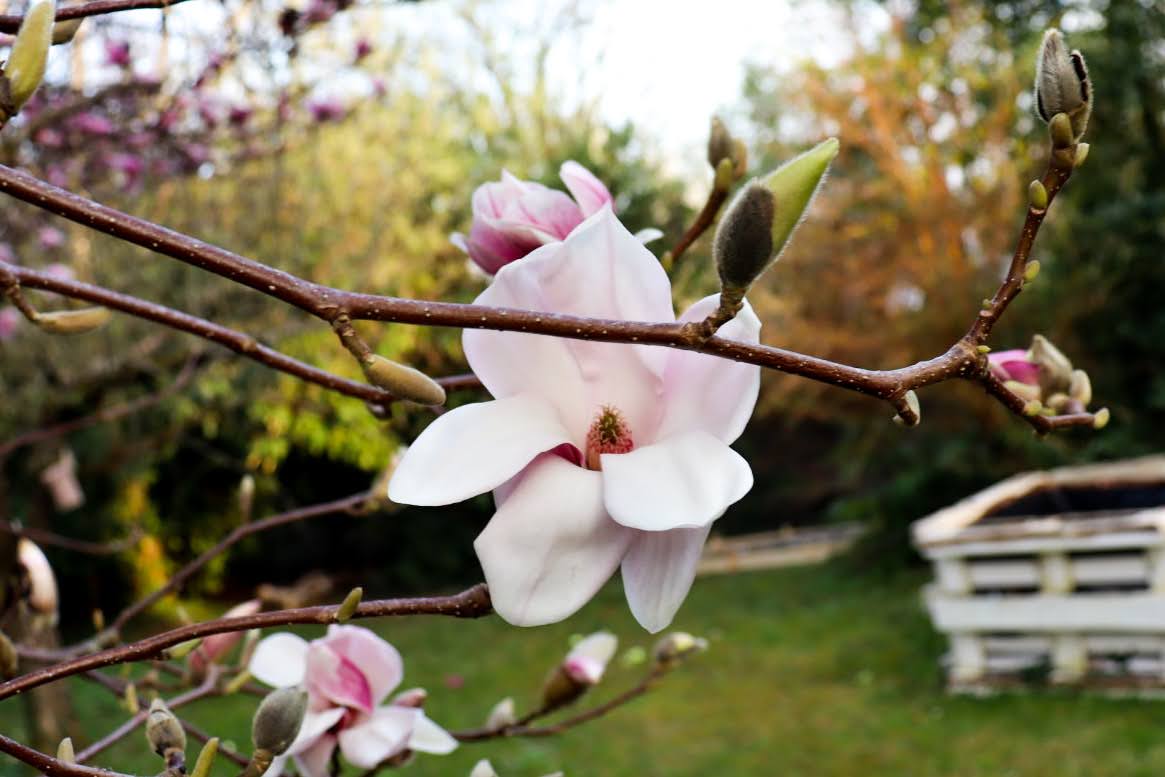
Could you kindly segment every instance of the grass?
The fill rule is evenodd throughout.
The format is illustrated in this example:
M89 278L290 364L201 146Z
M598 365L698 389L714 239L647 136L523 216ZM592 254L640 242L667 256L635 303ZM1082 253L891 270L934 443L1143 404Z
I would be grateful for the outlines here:
M466 776L475 760L488 756L503 777L534 777L563 768L569 777L750 777L852 777L860 775L979 777L1134 777L1165 774L1165 706L1160 702L1109 699L1061 691L981 699L949 697L943 693L937 661L944 648L918 603L922 577L913 573L885 583L856 577L833 565L698 580L675 626L710 638L711 650L671 676L649 696L600 720L552 739L468 744L450 757L422 757L407 768L407 774ZM605 627L616 631L625 646L650 642L630 617L615 584L567 624L522 631L493 618L468 623L427 619L381 621L375 627L401 649L406 661L406 684L430 688L429 715L450 728L478 725L496 700L513 694L521 706L534 702L544 672L565 651L570 634ZM254 699L209 701L188 709L188 717L204 727L245 740ZM76 700L88 738L110 729L123 715L105 693L88 685L76 685ZM100 764L144 775L159 771L138 734L98 759ZM615 666L592 702L633 683L636 671ZM0 702L0 729L20 734L18 701ZM0 755L0 774L20 773ZM465 679L458 689L445 683L451 673ZM220 759L215 776L236 773Z

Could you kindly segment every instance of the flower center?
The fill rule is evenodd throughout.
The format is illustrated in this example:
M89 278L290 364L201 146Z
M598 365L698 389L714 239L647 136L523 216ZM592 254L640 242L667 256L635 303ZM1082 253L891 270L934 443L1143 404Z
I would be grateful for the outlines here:
M585 468L596 471L601 470L601 455L606 453L617 454L628 453L634 449L634 443L629 425L616 407L604 404L600 409L590 427L586 438Z

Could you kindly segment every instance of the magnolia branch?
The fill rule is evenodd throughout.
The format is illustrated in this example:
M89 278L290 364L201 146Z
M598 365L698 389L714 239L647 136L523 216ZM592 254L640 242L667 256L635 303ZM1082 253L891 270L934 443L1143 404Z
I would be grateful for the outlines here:
M60 679L103 667L163 657L167 648L215 634L299 624L325 625L336 622L340 605L317 606L259 613L254 615L225 618L183 626L141 640L72 659L53 666L42 668L0 684L0 700ZM479 584L460 593L446 596L388 599L363 602L354 611L353 618L361 618L418 615L437 615L455 618L477 618L493 613L487 588L484 584Z
M956 378L986 382L987 362L980 349L991 328L1022 284L1022 273L1010 272L990 310L983 312L966 336L940 356L898 369L868 370L775 347L704 335L697 325L620 321L478 305L414 300L344 291L310 281L69 192L10 167L0 166L0 191L72 221L250 287L334 324L340 317L416 325L479 328L609 342L649 344L696 351L799 376L889 401L907 424L917 423L917 416L907 401L907 391ZM1024 268L1044 214L1029 214L1011 266ZM84 298L102 304L96 295L115 294L87 286ZM1066 180L1070 170L1050 171L1044 178ZM1043 420L1027 418L1041 432L1050 428ZM37 276L35 288L49 288L45 279ZM1049 186L1049 201L1059 186ZM195 318L201 328L210 323Z
M185 2L188 0L95 0L83 4L59 8L54 19L59 22L132 10L149 9L162 9ZM23 19L23 15L9 14L0 14L0 32L11 34L17 32Z

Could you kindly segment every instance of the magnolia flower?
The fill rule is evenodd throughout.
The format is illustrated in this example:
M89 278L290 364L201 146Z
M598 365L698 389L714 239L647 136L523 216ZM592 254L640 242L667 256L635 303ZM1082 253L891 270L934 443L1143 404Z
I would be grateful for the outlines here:
M618 644L617 638L609 632L600 631L582 639L570 650L562 664L563 671L577 683L585 685L596 685L601 679L608 664L615 654Z
M278 688L303 684L309 695L309 707L298 737L284 754L276 759L266 774L280 775L288 757L293 757L303 777L327 777L329 762L337 745L347 761L365 770L407 750L439 754L450 753L458 744L445 730L427 718L416 704L413 691L403 704L396 699L386 704L385 699L400 684L403 674L402 658L394 647L366 628L332 624L325 637L308 642L291 633L276 633L259 642L248 668L258 680Z
M1032 385L1039 385L1039 366L1029 358L1028 351L1024 349L1013 349L988 354L989 367L995 376L1004 381L1012 381Z
M454 409L435 420L407 451L389 484L390 500L413 505L448 505L493 489L497 511L475 543L496 611L512 624L535 625L563 620L584 605L620 566L631 611L653 633L667 626L688 592L710 525L752 487L749 464L728 446L742 433L756 403L760 368L689 351L473 329L464 331L463 347L471 367L495 399ZM669 280L658 262L605 206L564 240L538 248L521 261L504 266L477 304L636 321L674 322ZM748 305L719 332L742 342L757 343L761 324ZM696 302L680 320L700 321L718 308L717 295Z
M199 675L205 672L208 666L221 660L243 639L245 632L239 631L235 631L207 636L187 657L187 664ZM225 612L222 617L226 618L247 616L256 614L262 610L262 603L257 599L251 599L236 605Z
M560 176L573 197L533 182L519 180L507 171L503 171L501 181L480 185L472 196L473 223L468 237L458 233L452 236L453 243L466 253L484 272L493 275L507 264L525 256L540 246L565 239L581 222L612 202L612 196L602 182L576 161L567 161L560 169Z

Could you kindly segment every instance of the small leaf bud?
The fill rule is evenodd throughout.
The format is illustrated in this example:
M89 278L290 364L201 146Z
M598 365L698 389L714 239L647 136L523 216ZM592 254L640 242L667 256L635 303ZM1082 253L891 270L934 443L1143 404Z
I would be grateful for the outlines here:
M1084 370L1077 369L1072 371L1068 393L1071 398L1086 406L1092 401L1092 389L1090 379L1088 375Z
M243 670L223 686L223 695L231 695L238 692L248 683L255 678L249 670Z
M976 349L978 353L983 354L987 354L991 352L991 347L986 345L979 345Z
M1032 260L1024 267L1024 277L1025 281L1030 282L1034 281L1039 274L1041 267L1039 260Z
M13 108L18 111L32 95L43 80L49 49L52 43L53 24L56 10L54 0L33 0L28 7L11 49L4 71L8 81L9 97Z
M39 314L34 322L44 331L55 334L83 334L94 330L106 324L110 318L110 312L105 308L99 306L75 310L57 311Z
M260 704L253 719L252 734L255 747L277 756L285 752L296 738L302 725L307 709L308 695L303 689L296 687L278 689L267 695Z
M219 747L219 737L211 737L205 744L199 753L193 769L190 774L190 777L209 777L211 768Z
M720 161L727 158L731 160L733 153L733 137L719 117L713 116L711 120L709 136L707 147L707 159L709 164L714 170L718 168Z
M1040 414L1043 409L1042 403L1037 398L1026 402L1022 411L1025 416L1032 417Z
M56 758L64 763L70 764L74 764L76 760L74 745L70 737L65 737L60 742L57 749Z
M1103 429L1110 421L1110 410L1106 407L1100 409L1094 414L1093 421L1093 428L1097 430Z
M145 726L146 737L151 747L157 755L168 758L171 751L184 752L186 745L186 734L179 721L160 698L156 698L151 704Z
M747 289L767 268L773 256L772 228L776 213L776 199L770 189L754 180L743 187L728 207L717 228L713 244L713 252L722 287L726 289Z
M517 718L514 699L510 697L506 697L497 703L491 710L485 723L487 730L496 731L511 726L517 722Z
M73 40L84 18L76 18L60 22L56 22L53 26L52 35L52 44L55 45L67 44Z
M0 678L7 680L12 678L17 674L19 661L18 654L14 645L10 638L2 631L0 631Z
M446 399L446 393L442 387L431 378L420 371L378 355L372 354L363 363L364 374L371 383L394 394L399 397L426 405L443 405Z
M1057 147L1064 147L1080 140L1085 131L1091 111L1091 85L1083 56L1076 49L1069 53L1060 30L1052 28L1045 33L1037 62L1035 85L1036 108L1039 115L1045 122L1052 123L1056 115L1064 114L1069 124L1069 141L1065 143L1056 142ZM1053 140L1057 137L1053 126Z
M1077 144L1076 154L1074 162L1074 166L1078 168L1083 165L1088 156L1090 144L1083 142Z
M707 650L708 646L707 640L695 637L685 632L672 632L658 641L653 650L653 656L657 664L667 668L671 668L692 655Z
M1049 131L1054 149L1068 149L1072 144L1072 133L1070 120L1066 114L1059 113L1054 116L1049 124Z
M130 713L135 715L140 711L140 706L135 683L130 682L126 686L123 694L125 706Z
M175 660L180 660L185 658L198 647L202 642L202 638L196 638L167 648L164 652L167 658Z
M735 165L730 158L721 159L715 170L714 180L713 185L715 189L726 192L730 189L736 178Z
M1032 181L1029 186L1029 202L1032 208L1038 211L1046 210L1049 202L1048 193L1042 182L1038 179Z
M338 624L350 620L355 613L363 597L363 587L355 587L346 596L338 608L335 615L335 620Z

